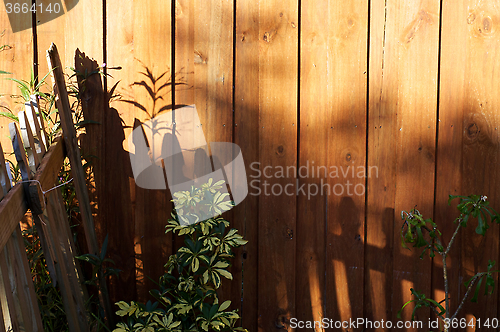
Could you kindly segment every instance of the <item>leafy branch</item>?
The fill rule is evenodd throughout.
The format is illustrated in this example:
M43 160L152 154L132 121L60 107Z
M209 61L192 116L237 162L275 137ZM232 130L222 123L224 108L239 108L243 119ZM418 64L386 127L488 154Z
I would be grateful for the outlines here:
M460 214L455 220L457 226L446 248L441 239L442 234L437 228L437 224L430 219L424 219L421 213L415 208L408 212L402 210L401 215L403 222L401 233L402 247L409 249L407 244L413 244L413 248L423 248L420 258L422 259L427 252L430 258L434 258L437 252L442 258L443 264L443 275L445 291L445 300L438 302L411 288L411 292L414 298L403 305L398 314L398 318L406 306L411 303L416 304L412 313L412 320L416 310L423 307L429 307L440 319L444 324L444 331L449 331L449 325L445 322L456 317L475 286L474 295L470 302L477 302L478 296L483 280L485 280L485 295L493 293L494 282L493 273L500 272L492 269L496 261L489 261L487 271L478 273L465 283L467 290L455 312L451 316L450 307L448 271L446 259L460 229L466 226L471 219L477 219L476 233L484 236L491 223L500 223L500 215L490 206L486 196L458 196L450 195L448 202L449 206L452 200L459 199L457 207ZM440 305L444 302L445 306Z

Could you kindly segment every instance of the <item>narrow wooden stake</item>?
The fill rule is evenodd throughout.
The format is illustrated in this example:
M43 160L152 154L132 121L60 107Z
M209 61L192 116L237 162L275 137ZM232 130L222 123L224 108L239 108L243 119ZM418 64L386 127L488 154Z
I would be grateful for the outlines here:
M6 324L6 329L14 331L20 331L19 323L23 320L20 313L20 307L17 299L14 298L15 288L12 283L14 276L10 263L7 259L11 255L9 255L7 247L4 247L0 252L0 268L2 276L2 280L3 286L1 290L2 308L5 313L4 320Z
M40 163L40 158L37 151L35 141L35 139L33 135L33 132L29 123L29 119L26 113L27 112L22 112L23 114L24 119L26 128L26 134L28 139L29 147L28 151L30 151L31 152L34 164L34 168L32 168L33 173L35 173Z
M75 188L86 236L88 249L90 253L97 255L99 253L90 203L87 190L84 171L82 166L82 162L77 142L76 133L74 125L61 63L56 45L52 43L51 47L47 52L47 59L49 67L52 70L51 75L53 82L56 95L56 102L60 117L67 154L70 161ZM101 304L104 310L108 326L110 328L115 325L109 299L106 282L100 272L100 292Z
M15 279L17 286L18 299L20 303L25 331L43 331L43 326L39 310L37 299L27 258L26 249L24 245L24 241L19 224L11 236L11 240L7 243L12 259L11 264L16 272Z
M38 115L37 115L32 101L30 101L30 108L35 128L35 130L41 150L41 154L42 156L46 153L47 149L46 145L45 147L45 141L46 143L45 137L42 135L46 134L43 132L42 134L42 128L41 130L40 124L38 120ZM41 117L40 120L43 124L43 120Z
M0 332L5 332L6 330L6 325L9 325L10 321L10 315L8 309L8 304L6 301L6 295L3 276L2 272L0 267L0 317L3 321L4 322L0 322ZM4 253L0 251L0 255L1 257Z
M26 250L20 229L19 223L17 223L3 250L6 261L2 262L7 264L7 269L1 268L4 273L8 270L8 278L10 282L11 290L15 296L15 306L12 306L12 313L17 312L16 316L10 315L13 326L16 320L21 324L20 329L28 332L33 331L43 331L36 295L32 281L31 274L27 260ZM31 178L32 173L29 169L24 147L18 127L15 123L9 123L9 129L14 151L23 180L24 198L21 202L27 201L29 206L29 184L27 181ZM29 123L27 123L27 129L29 129ZM6 284L4 275L4 285ZM7 294L10 291L6 289ZM28 130L28 138L30 133Z
M11 186L10 180L7 172L11 171L7 169L7 165L4 158L2 145L0 143L0 196L0 200L6 195L9 190L10 190Z
M47 150L49 146L49 143L46 132L45 128L45 124L44 120L42 116L40 116L40 122L42 137L40 137L40 138L45 145L46 147ZM40 104L37 96L35 96L35 99L36 103L38 106L38 108ZM33 101L30 102L32 110L34 111L34 108Z
M88 320L85 307L85 294L75 272L76 268L74 264L74 260L72 255L66 244L68 240L66 232L62 225L68 223L67 217L64 210L64 205L63 201L58 199L59 189L50 193L48 198L47 207L45 218L46 224L45 233L48 237L48 241L53 244L53 248L55 253L56 267L56 272L58 277L60 290L63 297L63 302L68 321L69 328L71 332L84 332L89 330L87 322Z
M17 163L18 163L21 174L23 181L29 180L31 176L31 172L28 169L28 163L26 155L24 151L24 147L18 127L16 123L9 123L9 130L14 151Z

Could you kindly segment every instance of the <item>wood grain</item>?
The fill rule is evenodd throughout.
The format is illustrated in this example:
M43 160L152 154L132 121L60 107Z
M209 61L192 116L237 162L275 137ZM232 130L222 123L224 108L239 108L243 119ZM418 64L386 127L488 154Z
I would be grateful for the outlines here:
M298 84L298 2L293 0L284 2L266 0L259 3L259 109L260 113L259 136L259 153L260 170L267 166L274 170L279 167L297 166L297 118L298 106L297 102ZM295 316L296 306L295 298L296 244L297 231L296 226L296 195L289 196L278 191L290 183L294 190L296 182L294 178L261 177L260 187L262 191L259 197L259 212L258 313L258 331L269 331L286 327L290 319ZM276 195L271 193L274 185Z
M387 78L387 61L385 57L386 37L386 7L384 1L372 1L370 9L369 96L368 139L367 150L368 167L375 167L380 170L377 176L368 177L367 184L366 236L366 246L373 249L365 252L365 305L364 314L367 319L374 320L388 320L392 319L393 264L392 259L393 247L399 245L399 241L393 243L393 233L400 228L394 224L396 212L394 208L396 168L396 156L394 152L397 143L392 138L397 131L396 116L394 106L397 102L394 94L389 93L395 89L396 80Z
M26 25L27 27L31 27L31 21L27 22L24 16L14 14L9 16L3 6L0 12L0 46L7 45L0 53L1 70L11 73L0 75L0 112L9 112L8 109L15 114L19 111L24 109L22 98L11 98L10 95L21 95L20 91L15 82L8 80L3 78L13 78L25 80L29 80L31 72L33 68L33 42L31 28L16 32L12 32L12 26ZM8 131L8 125L12 120L0 116L0 142L3 146L6 153L12 152Z
M81 155L76 140L76 135L63 74L59 57L56 46L53 43L47 54L47 60L52 71L51 74L54 86L56 90L56 102L59 113L67 155L71 165L71 170L75 185L76 196L78 200L87 242L88 251L92 254L98 254L100 251L97 244L93 219L89 198L86 185L85 174L82 165ZM99 293L100 301L105 313L106 321L109 327L113 326L114 316L112 312L106 282L100 282ZM101 270L100 274L104 273Z
M468 112L465 105L467 100L466 90L467 42L457 42L457 40L467 40L467 1L457 1L452 5L444 0L442 15L442 30L440 70L438 140L437 148L436 185L434 221L443 226L443 242L448 244L453 234L455 226L451 223L459 214L456 208L457 200L448 205L448 195L466 195L463 186L463 149L464 115ZM463 295L461 277L461 249L457 248L462 245L461 231L447 260L451 313L455 312L459 304L459 296ZM444 287L442 258L434 260L433 271L433 297L439 301L445 298ZM465 317L462 313L459 317Z
M63 300L64 308L67 318L70 331L85 331L89 330L87 313L85 307L85 298L83 290L77 275L74 260L72 253L68 246L68 235L64 225L69 223L65 212L64 203L57 189L56 191L50 193L47 202L47 209L44 220L45 225L41 225L54 253L57 278L59 281L59 286Z
M37 36L38 48L37 52L39 61L38 66L39 76L42 77L50 71L45 60L45 55L52 43L57 44L63 71L70 76L74 73L68 68L75 68L75 64L74 59L77 48L84 52L86 52L99 61L100 64L104 63L103 52L104 52L103 29L103 14L102 1L96 0L81 1L69 0L58 1L42 0L37 0L37 4L41 5L45 8L50 4L60 3L63 11L65 15L58 15L54 12L42 11L37 11Z
M499 173L495 165L499 159L499 138L498 129L500 122L497 110L499 81L491 74L498 70L497 56L500 38L497 29L496 21L500 14L495 1L461 1L454 4L443 2L443 30L440 91L440 118L438 156L438 165L442 171L438 175L437 181L441 196L436 197L444 204L447 194L473 195L487 195L491 206L497 209L500 205L498 185L496 183ZM463 230L461 240L456 244L451 254L452 277L450 281L452 289L452 308L456 308L466 290L463 283L471 278L476 272L484 271L490 258L499 256L498 240L499 236L498 225L491 226L485 237L475 234L476 221L468 221L468 227ZM458 317L469 319L474 317L483 320L498 315L498 292L496 288L491 296L482 296L484 292L480 291L480 304L475 304L468 301ZM443 207L439 214L444 217L447 210Z
M257 174L252 168L254 164L259 162L259 113L259 56L260 41L259 20L259 7L257 2L251 1L236 1L235 52L234 64L235 68L234 107L235 112L234 129L234 142L240 146L245 162L249 193L245 200L234 208L233 219L234 225L249 243L235 253L233 272L233 283L241 283L243 288L240 294L240 303L242 319L241 325L250 331L257 331L258 307L258 262L259 240L258 234L259 216L259 199L255 187L259 187L259 179L255 178ZM241 267L241 273L236 273L237 267Z
M170 81L172 48L171 41L171 1L154 0L146 3L142 1L107 1L107 62L114 66L122 66L122 70L113 74L113 78L107 82L110 87L120 80L117 90L122 99L111 104L118 114L108 121L109 131L117 132L121 136L128 137L136 121L143 122L155 117L160 110L171 108L172 100L170 85L158 90L164 84ZM171 236L165 235L165 226L171 211L171 204L166 190L150 190L137 187L132 180L129 188L130 196L127 202L114 202L108 201L108 205L113 204L111 210L131 208L134 216L137 290L139 300L150 299L149 291L157 286L149 279L156 280L164 273L163 265L172 251ZM116 174L116 160L109 158L106 163L106 175L109 179L106 185L114 188L123 185ZM116 141L105 146L105 153L112 153L112 144L126 153L129 151L128 143L124 141L123 146L116 146ZM133 179L132 170L126 166L121 176ZM108 225L110 234L119 227L120 220L116 219L115 223ZM146 86L157 92L154 98L148 94ZM131 102L142 105L146 112L134 106ZM149 71L153 79L144 76ZM120 119L125 123L123 129ZM122 159L124 163L130 163ZM134 267L128 267L132 271Z
M365 197L366 137L367 81L367 65L366 52L367 48L368 6L367 1L355 1L348 5L337 3L330 5L329 10L331 32L326 40L328 58L327 69L328 82L326 92L326 100L330 102L327 122L321 127L328 132L327 148L328 183L330 187L328 198L327 218L326 263L326 316L346 320L352 317L363 317L363 290L361 286L364 282L364 249L365 227L364 223ZM332 167L340 171L339 174L331 174Z
M370 112L370 144L380 144L380 148L374 149L369 164L377 165L383 175L383 181L375 180L376 188L372 195L379 195L386 187L390 196L383 197L389 200L389 206L373 197L376 208L374 218L381 218L387 208L393 208L394 227L392 235L389 228L383 228L387 237L394 245L393 255L392 296L391 300L392 320L396 320L396 313L402 305L411 299L409 288L411 287L430 295L430 261L416 259L421 252L404 250L400 244L400 210L409 210L416 206L426 217L432 215L433 209L436 124L439 23L439 4L428 1L418 3L385 2L379 1L371 5L384 7L385 29L382 48L374 44L375 49L383 52L379 70L382 77L370 74L370 79L380 86L374 86ZM416 316L418 320L427 321L430 312L422 310ZM403 312L402 319L408 321L411 317L411 308ZM386 130L391 140L382 140L381 136ZM374 227L380 227L387 223L382 221L375 221ZM382 294L377 294L383 298L388 299ZM382 157L383 164L377 160ZM368 205L371 206L370 193ZM368 186L374 181L369 179ZM424 70L419 64L425 64ZM373 223L370 219L368 228ZM372 234L372 228L367 231Z

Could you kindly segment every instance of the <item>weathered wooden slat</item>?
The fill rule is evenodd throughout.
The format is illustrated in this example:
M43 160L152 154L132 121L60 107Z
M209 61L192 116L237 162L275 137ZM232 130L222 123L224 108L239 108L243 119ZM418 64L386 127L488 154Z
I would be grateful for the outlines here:
M1 268L1 265L0 267L0 319L2 320L0 323L0 332L5 332L6 330L6 325L10 325L10 317L8 309L8 305L6 301L6 295ZM3 255L3 251L0 251L0 260Z
M430 260L418 260L420 251L409 251L402 248L400 239L401 223L400 212L416 207L426 216L432 215L433 209L435 154L438 57L440 4L429 1L417 3L404 3L397 1L372 1L372 38L370 44L371 53L368 166L378 166L378 177L368 178L367 244L380 250L368 251L367 277L371 281L365 295L370 295L370 315L378 320L389 314L392 321L396 320L398 311L406 302L412 299L410 287L430 295L430 284L431 271ZM427 321L431 311L422 308L416 315L417 320ZM412 308L408 307L402 314L402 320L410 320ZM380 266L388 257L392 262L392 272L385 266ZM390 314L380 309L391 307ZM419 65L426 63L426 71Z
M500 189L499 185L500 173L498 168L500 139L499 95L500 81L495 73L499 70L499 41L497 20L498 14L498 4L494 1L476 1L463 0L452 3L443 2L442 31L440 96L437 188L437 203L436 218L439 223L449 227L444 235L449 242L454 226L451 219L457 216L456 209L457 200L453 201L450 208L446 207L447 196L451 194L466 195L486 195L491 206L500 211ZM486 271L489 259L498 261L499 253L499 232L498 225L490 226L484 238L474 232L478 220L469 220L459 239L455 240L449 261L451 300L452 314L459 304L466 290L464 283L476 273ZM457 317L470 321L474 317L484 322L487 318L497 317L500 309L498 301L500 294L495 286L492 295L484 296L483 287L479 293L478 304L467 301ZM437 265L433 275L441 280L434 292L444 296L442 289L442 264ZM467 331L474 330L468 326Z
M43 125L43 119L42 117L37 115L35 109L34 102L30 100L30 107L28 113L30 110L30 117L33 119L34 127L37 139L37 144L40 148L41 152L41 157L43 157L47 150L45 133L46 132L42 131ZM42 128L41 126L42 123Z
M10 280L14 296L19 305L20 311L19 309L21 329L28 331L31 331L32 322L32 318L29 305L32 299L25 293L27 285L25 282L26 276L23 267L21 253L18 246L17 247L16 231L13 232L4 249L8 257L8 263L11 270Z
M250 331L258 331L258 257L259 239L258 235L259 205L259 198L253 185L258 183L254 177L257 173L249 166L259 161L259 43L261 42L259 34L259 3L254 1L236 1L235 53L236 57L234 64L235 69L234 106L235 113L234 142L240 146L245 161L247 177L250 186L248 195L244 201L234 208L233 218L234 228L235 226L249 243L235 253L234 266L241 266L242 274L233 273L234 283L243 283L243 289L240 293L242 320L241 325Z
M67 256L72 259L68 259L69 268L67 269L71 271L72 278L77 279L81 286L81 288L75 287L76 283L73 283L76 293L83 292L82 296L84 303L87 303L88 295L86 287L83 285L84 281L84 276L81 269L80 261L74 258L78 255L75 244L73 240L73 234L71 229L70 224L64 211L64 205L60 205L59 213L63 216L57 220L65 220L59 224L60 229L59 233L61 238L64 243ZM61 190L56 190L55 194L58 202L63 202Z
M8 329L6 329L6 325L8 326L10 323L10 316L9 314L7 301L4 283L1 268L0 266L0 319L2 320L0 323L0 332L4 332ZM0 256L3 256L3 252L0 252Z
M52 44L50 48L47 52L47 60L52 71L51 74L56 95L56 103L58 107L66 150L67 155L70 161L72 174L74 180L76 195L78 200L87 242L88 249L90 253L95 254L99 253L95 232L93 218L86 186L85 173L82 166L82 162L77 142L76 135L67 93L66 86L56 45ZM100 294L101 304L104 309L107 325L113 326L114 315L112 312L106 282L100 282Z
M22 317L20 313L19 301L14 297L15 289L12 285L12 281L14 277L10 263L8 260L9 256L5 247L4 246L0 253L0 267L2 278L2 286L0 289L2 308L4 315L4 322L6 330L20 331L20 322L22 322Z
M43 143L42 145L44 146L45 150L48 150L49 146L48 147L49 143L45 126L45 121L44 119L40 114L39 119L40 129L41 135L40 137ZM36 114L35 110L35 106L33 101L31 101L30 105L33 112ZM39 99L36 95L35 97L36 105L40 105L39 100Z
M62 137L57 137L42 160L38 169L33 178L33 182L30 182L29 188L30 200L32 204L43 208L44 205L43 200L43 194L41 190L46 191L53 187L65 158L64 149L64 142Z
M464 177L471 176L464 174L463 164L464 156L463 146L465 125L464 118L468 112L467 105L467 66L468 30L467 17L469 0L460 0L453 3L443 2L441 37L440 81L439 98L439 110L436 180L434 221L439 225L442 232L442 238L445 244L449 242L455 230L453 221L459 214L455 204L459 201L454 201L451 205L447 204L449 195L467 195L472 193L464 190ZM454 249L448 257L447 264L451 312L453 314L459 305L460 297L464 292L460 266L461 262L461 250L457 248L462 244L462 231L455 240ZM445 299L442 258L434 259L432 287L433 298L438 301ZM457 317L466 318L465 312Z
M116 285L122 285L122 289L112 285L115 297L146 300L149 296L149 290L155 287L154 281L165 272L157 260L165 261L172 252L172 235L164 232L165 221L169 218L172 204L165 190L152 190L136 187L131 173L127 142L122 146L122 136L128 137L130 130L122 125L133 126L136 119L143 122L156 115L161 108L170 108L172 101L171 88L168 84L160 90L156 90L171 79L172 44L171 35L172 4L170 0L152 0L148 2L111 0L106 2L107 8L107 64L121 66L122 70L113 73L113 78L108 79L109 88L120 80L117 90L127 100L136 102L144 106L147 112L142 111L130 103L118 102L112 104L114 109L110 110L103 133L113 132L113 138L102 141L103 156L100 171L105 182L100 193L100 209L101 217L109 235L109 253L122 267L116 266L124 270L123 279L117 281ZM157 93L154 102L141 81ZM136 277L130 274L134 269L131 258L136 258ZM137 297L131 280L137 279ZM117 162L127 166L115 171ZM149 71L155 82L143 74ZM114 229L122 229L122 234L117 234ZM130 250L135 245L135 253ZM155 35L154 43L150 38Z
M234 0L225 0L214 3L207 1L195 0L191 9L194 11L192 27L188 32L188 38L193 40L194 52L187 57L176 57L176 71L189 67L194 67L192 78L194 93L194 102L199 116L206 142L209 144L213 142L233 142L233 101L232 97L233 79L233 20ZM235 282L223 282L218 292L221 299L228 299L235 303L241 300L241 283ZM175 97L176 105L189 104L189 99L182 100ZM228 220L233 221L233 211L227 211L223 216ZM239 273L240 267L233 266L228 271ZM192 160L187 167L193 169L195 165ZM208 146L206 150L209 154L215 152ZM177 88L181 90L190 86L181 85ZM182 133L177 137L182 145ZM187 6L185 15L191 15ZM184 40L178 40L177 44L182 44ZM212 165L217 168L217 163L213 161ZM188 94L180 95L187 98Z
M12 243L14 254L16 260L15 264L18 265L18 269L20 273L17 279L21 288L20 295L21 306L24 306L27 313L27 317L25 320L26 331L38 331L43 332L43 325L41 319L39 308L31 274L23 238L20 227L18 225L12 235Z
M28 143L28 146L24 145L28 154L29 165L32 172L35 173L37 168L40 163L40 159L35 143L35 139L29 121L28 117L25 111L19 113L19 117L22 117L24 119L24 123L26 134L27 142L24 144Z
M300 136L299 167L311 173L311 167L322 166L328 166L327 150L318 148L318 142L328 142L329 138L333 96L329 94L328 86L335 77L335 71L328 71L336 59L329 50L333 47L328 41L328 36L336 33L332 23L340 20L334 17L329 1L302 1L301 16L302 28L301 32L300 95ZM296 316L299 321L320 321L323 317L340 318L338 314L333 316L333 310L328 306L330 297L335 303L335 296L336 280L332 274L326 275L327 267L331 266L330 260L325 267L326 254L327 206L329 198L329 192L322 190L323 184L329 185L327 175L321 173L316 176L299 178L299 186L303 185L307 188L318 188L318 192L312 196L305 195L301 192L297 199L297 244L301 249L297 250L296 281L296 299L302 299L296 301ZM325 297L325 277L328 282L327 288L333 292ZM329 315L325 314L326 309Z
M281 167L297 166L297 135L298 39L298 1L292 0L285 3L273 0L264 0L259 3L259 106L260 113L259 152L260 171L269 166L274 171ZM296 188L296 179L273 176L269 179L261 176L261 187L262 192L259 196L259 228L258 297L259 331L271 331L277 328L285 328L288 322L295 314L296 231L296 197L292 191ZM291 195L283 192L279 189L291 191Z
M9 180L8 172L10 172L10 169L8 169L8 165L5 160L2 146L0 143L0 200L5 196L11 187L10 178Z
M79 201L87 242L88 249L90 253L95 254L99 251L95 235L93 220L86 187L85 174L82 167L82 162L77 143L76 135L70 106L60 59L55 44L52 44L50 48L47 52L47 60L52 71L51 75L53 80L54 87L56 95L56 102L61 120L61 126L63 129L63 136L65 143L66 151L71 164L71 168L77 196Z
M6 107L15 112L18 100L9 96L13 95L20 95L20 91L17 84L11 81L4 79L8 77L25 80L29 80L33 65L33 42L31 26L31 20L25 20L29 14L16 13L13 11L9 14L4 6L0 12L0 46L2 46L1 57L1 70L11 73L11 75L1 75L0 84L1 97L0 98L1 111L8 111L2 107ZM5 152L9 153L13 151L10 145L10 140L7 132L2 129L0 133L0 141L3 145ZM9 123L13 120L0 116L0 128L7 128ZM25 30L19 31L18 29L21 25L25 26ZM20 1L11 1L12 5Z
M0 224L0 248L2 248L6 243L10 235L23 217L27 210L27 206L24 197L24 192L22 184L16 184L0 202L0 220L3 220Z
M21 177L23 181L27 181L31 178L32 172L28 166L29 164L27 160L26 154L24 150L24 146L21 137L18 127L17 123L9 123L9 130L12 144L18 166L21 173Z
M8 238L28 209L24 199L24 195L23 184L16 184L0 202L0 220L3 220L0 224L0 249L4 246ZM56 177L64 159L63 144L62 139L57 139L55 143L49 150L49 156L42 161L40 169L35 175L33 179L39 180L44 190L49 189L55 181ZM37 183L30 183L30 191L40 194L40 204L43 205L41 194Z
M104 51L103 28L105 22L103 18L103 2L100 0L89 0L85 1L77 0L65 0L62 7L66 7L66 10L71 9L56 19L48 20L55 15L55 12L41 11L36 12L37 20L45 23L37 26L37 35L39 67L39 76L42 77L51 70L44 61L45 53L52 43L54 43L59 46L59 53L63 70L69 67L76 68L74 60L75 52L78 48L92 54L101 64L105 61L103 55ZM48 0L37 0L37 5L42 4L45 9L50 4L54 5L54 1Z
M20 227L16 227L15 233L15 237L17 241L17 246L19 250L18 256L23 265L25 280L23 277L23 282L26 294L25 297L30 300L28 304L29 306L30 313L32 320L32 325L33 331L43 331L43 325L38 305L37 296L34 286L25 246L24 242L24 238L21 231Z
M317 127L324 132L328 130L328 137L325 145L319 144L316 148L326 150L328 171L327 178L329 186L323 187L328 193L326 244L326 287L325 292L326 310L325 317L332 317L342 321L355 317L363 317L363 289L358 286L364 284L365 200L365 182L364 171L366 164L366 114L367 62L368 0L358 0L347 3L333 2L323 9L329 12L329 27L327 35L320 33L313 38L326 49L327 61L319 70L320 74L328 77L325 94L320 100L327 102L328 116L314 116L315 120L305 124L313 130ZM325 169L319 170L317 161L309 159L311 173L307 176L312 177L320 171L325 175ZM303 111L310 112L315 108L312 103ZM317 67L310 63L304 70L313 70ZM324 84L316 82L314 86L318 89ZM318 11L322 10L318 3ZM309 144L310 149L316 149Z
M393 79L387 81L383 79L388 76L384 49L385 45L386 11L384 1L373 1L370 7L369 100L368 139L367 151L368 167L376 167L379 171L377 175L369 177L367 181L366 239L367 247L374 248L365 252L365 305L364 314L367 319L374 320L392 320L393 276L393 265L392 258L393 246L400 242L393 243L392 234L400 227L394 226L396 212L393 207L395 196L396 156L393 152L396 146L396 141L392 138L396 130L396 118L394 109L395 95L388 94L395 89L395 83Z
M44 232L52 246L54 253L55 264L57 277L61 293L70 331L87 331L88 329L82 289L78 279L74 277L75 274L74 269L69 268L68 263L73 262L73 259L63 243L67 240L67 234L62 225L68 222L64 215L64 211L61 215L61 209L63 209L63 202L58 199L57 190L48 194L47 207L47 213L44 217L45 221Z

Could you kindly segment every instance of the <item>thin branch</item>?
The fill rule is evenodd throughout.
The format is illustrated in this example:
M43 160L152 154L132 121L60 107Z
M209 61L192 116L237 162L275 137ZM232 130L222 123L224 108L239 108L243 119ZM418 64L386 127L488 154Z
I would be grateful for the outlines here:
M451 318L451 319L455 318L460 310L463 306L469 294L478 278L482 277L484 275L488 273L486 272L480 272L482 273L477 273L472 279L464 296L459 306L452 317Z
M445 252L445 256L446 255L448 254L455 239L458 233L461 226L462 217L461 219L461 217L457 219L458 225L451 239Z

